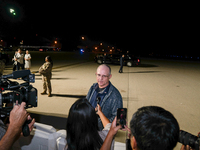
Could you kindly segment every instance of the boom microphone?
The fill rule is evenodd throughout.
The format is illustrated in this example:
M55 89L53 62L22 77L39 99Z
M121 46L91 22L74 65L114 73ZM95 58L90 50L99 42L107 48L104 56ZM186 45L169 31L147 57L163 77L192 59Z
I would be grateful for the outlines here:
M25 77L29 75L30 75L30 70L20 70L18 71L13 71L13 73L11 74L2 76L3 79L10 78L17 79L18 78Z

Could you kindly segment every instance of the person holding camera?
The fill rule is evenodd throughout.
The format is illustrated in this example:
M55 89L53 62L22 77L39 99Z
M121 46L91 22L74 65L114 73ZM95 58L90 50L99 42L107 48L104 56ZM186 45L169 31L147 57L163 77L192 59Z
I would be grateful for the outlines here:
M89 90L89 91L86 97L93 107L96 108L98 102L100 106L101 106L103 114L108 118L110 122L112 122L117 114L117 108L122 108L123 106L122 98L120 93L116 87L108 80L110 80L112 76L111 72L111 68L107 65L105 64L101 64L97 69L96 73L96 77L97 83L94 83ZM100 130L104 129L100 118L98 118L98 125Z
M43 92L41 93L42 95L47 94L46 91L47 93L47 88L48 90L48 97L51 97L52 96L51 93L52 92L51 83L50 81L52 76L52 72L53 62L50 56L46 56L48 57L45 57L45 63L39 68L39 72L42 76L43 86Z
M17 70L20 70L20 66L23 71L24 69L24 55L21 50L22 49L18 48L18 53L14 56L15 60L16 62L17 60Z
M131 133L130 140L130 149L137 150L172 150L176 145L178 141L179 137L179 125L177 121L173 115L168 111L160 107L154 106L144 106L146 107L139 108L136 113L134 113L130 122L130 128ZM116 125L116 117L115 119L112 123L110 130L102 146L101 150L108 149L110 148L111 142L113 138L117 132L122 126L121 125L117 126ZM125 126L128 131L129 129Z
M98 105L95 112L95 110L88 101L88 100L84 98L85 99L78 99L71 107L69 111L69 115L68 116L66 129L67 133L66 135L67 135L66 139L67 143L65 149L68 150L75 150L73 149L80 150L96 150L100 149L109 131L111 124L110 122L101 111L101 107ZM98 126L98 119L97 114L98 114L103 123L104 127L103 131L99 131ZM111 144L111 150L115 149L114 148L114 143L112 139Z
M3 150L7 150L11 148L15 141L19 138L22 133L22 127L24 124L26 120L31 120L31 118L30 116L25 109L26 104L27 103L23 102L19 106L16 102L16 105L15 105L10 113L9 121L11 122L9 124L7 130L5 134L0 141L0 149ZM33 119L29 125L28 123L29 131L32 131L34 123L35 123L35 119Z
M18 51L16 49L13 59L12 57L13 67L13 71L16 71L17 66L17 62L18 63L16 58Z

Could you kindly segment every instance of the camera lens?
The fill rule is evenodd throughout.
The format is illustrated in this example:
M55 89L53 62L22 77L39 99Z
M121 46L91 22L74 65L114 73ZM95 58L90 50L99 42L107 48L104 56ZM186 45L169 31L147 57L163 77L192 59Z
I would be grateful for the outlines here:
M193 148L195 148L195 144L198 142L196 142L198 139L198 137L191 134L182 130L180 130L179 137L179 141L178 142L182 143L184 145L188 145Z

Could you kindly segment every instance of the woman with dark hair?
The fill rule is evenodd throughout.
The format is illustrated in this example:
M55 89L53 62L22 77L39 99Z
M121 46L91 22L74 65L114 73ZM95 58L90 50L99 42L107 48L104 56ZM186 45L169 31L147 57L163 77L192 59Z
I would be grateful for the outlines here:
M51 97L52 88L51 87L51 83L50 81L52 76L52 72L53 62L50 56L47 56L45 59L45 63L39 68L39 72L42 76L43 86L43 92L41 93L42 95L47 94L46 91L47 93L47 88L48 90L48 97Z
M69 115L68 116L66 129L67 131L67 135L66 139L67 141L66 150L99 150L101 147L107 135L110 128L111 124L108 119L104 116L99 105L98 104L97 110L97 114L96 113L95 110L88 101L87 99L79 99L72 105L69 111ZM97 115L98 114L99 114L104 126L104 130L102 131L98 131L98 119ZM114 143L113 141L111 149L114 149Z

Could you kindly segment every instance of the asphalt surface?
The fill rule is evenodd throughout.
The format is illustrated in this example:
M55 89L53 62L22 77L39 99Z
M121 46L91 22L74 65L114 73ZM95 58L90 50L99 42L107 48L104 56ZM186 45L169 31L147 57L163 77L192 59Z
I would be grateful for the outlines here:
M200 110L199 112L200 104L200 63L198 62L185 61L169 60L165 60L141 58L141 65L134 67L124 67L124 73L120 74L118 72L120 67L117 65L110 65L112 70L112 77L110 81L120 92L123 98L123 103L124 107L128 108L128 122L130 122L133 113L139 108L143 106L153 105L160 106L172 113L178 121L181 129L186 131L195 135L200 131L199 127L200 121ZM37 73L35 73L36 77L36 82L32 85L38 89L38 107L28 109L37 120L35 121L52 125L58 129L65 129L67 115L72 104L79 98L85 97L91 85L96 82L95 72L98 66L93 60L93 54L87 53L82 54L78 53L50 52L31 52L32 58L32 65L31 70L34 74L44 62L44 57L48 55L52 56L54 63L52 81L51 79L52 87L52 92L53 96L49 98L47 95L39 95L42 91L42 77ZM116 141L125 142L126 134L124 131L119 131L116 137ZM8 65L3 74L8 74L12 72L12 65ZM176 150L180 149L180 144L177 144Z

